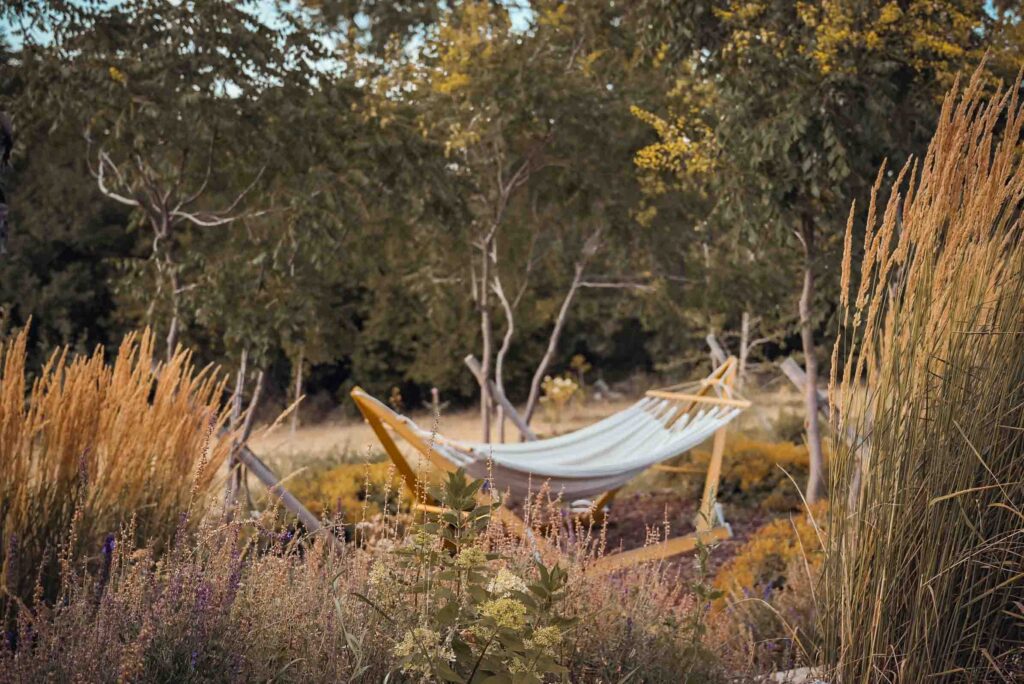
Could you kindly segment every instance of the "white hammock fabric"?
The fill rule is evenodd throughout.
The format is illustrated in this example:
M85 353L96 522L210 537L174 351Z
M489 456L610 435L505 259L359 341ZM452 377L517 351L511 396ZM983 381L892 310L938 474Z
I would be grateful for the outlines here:
M651 466L681 454L698 445L738 415L741 409L734 406L698 405L673 421L680 405L673 401L648 397L609 417L577 431L548 439L512 444L485 444L450 440L425 430L368 394L362 395L412 430L439 455L475 478L489 480L498 491L510 491L516 498L538 492L546 483L552 496L561 496L564 501L571 501L619 488Z

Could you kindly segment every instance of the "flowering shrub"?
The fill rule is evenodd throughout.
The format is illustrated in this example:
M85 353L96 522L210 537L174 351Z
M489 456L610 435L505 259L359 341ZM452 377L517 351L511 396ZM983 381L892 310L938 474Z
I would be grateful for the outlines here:
M576 354L571 357L569 365L572 370L576 373L578 385L582 388L585 383L585 374L592 369L592 366L583 354Z
M443 492L436 492L434 497L445 502L447 510L436 519L418 525L404 545L392 552L398 557L395 573L379 565L368 595L361 597L404 633L393 650L404 674L428 681L468 682L495 679L504 681L542 681L545 676L569 671L557 662L557 648L574 621L559 611L568 575L563 568L534 562L529 582L507 566L512 559L486 550L482 533L488 528L493 504L478 504L476 496L483 482L468 483L463 472L450 473Z
M545 408L547 414L548 422L556 428L561 424L565 409L569 404L580 392L580 386L575 380L568 376L545 376L541 386L543 393L540 402Z
M568 552L564 567L536 563L530 545L508 532L472 496L480 485L455 481L441 495L449 510L409 529L405 516L380 515L373 545L346 545L340 553L328 544L248 520L225 525L215 517L198 524L195 534L181 534L163 555L135 544L131 527L104 540L95 554L64 576L58 602L19 606L9 614L11 628L0 643L0 684L41 681L113 682L118 681L451 681L708 682L723 681L718 652L730 626L704 623L710 593L681 581L671 565L647 564L607 577L585 572L587 558Z
M813 521L823 521L827 512L826 504L821 503L812 507L809 514L796 514L789 518L779 518L759 528L718 573L713 584L722 592L722 599L715 604L720 609L725 608L733 621L745 631L751 658L762 665L763 669L792 667L798 664L808 664L820 638L813 592L824 560L823 533Z
M316 515L330 515L341 514L347 522L358 522L379 515L387 508L393 513L400 490L401 483L393 465L390 461L369 464L361 463L348 463L339 465L324 471L314 470L301 474L289 483L289 490Z

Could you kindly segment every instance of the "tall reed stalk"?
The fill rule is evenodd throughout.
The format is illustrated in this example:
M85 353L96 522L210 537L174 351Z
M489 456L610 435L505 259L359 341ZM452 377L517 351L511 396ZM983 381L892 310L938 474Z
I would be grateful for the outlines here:
M850 285L853 212L846 234L843 299L844 330L833 355L832 397L842 424L836 435L858 434L855 446L838 437L832 443L831 523L824 579L826 662L841 683L1004 680L1024 637L1020 602L1024 600L1024 247L1021 218L1024 201L1024 174L1020 145L1024 117L1019 99L1021 81L986 98L980 68L963 92L958 83L945 99L938 126L925 157L903 167L879 218L880 171L868 212L859 287Z
M155 365L153 334L147 332L125 338L112 365L107 365L100 350L88 357L71 358L67 350L57 350L29 387L25 368L27 329L0 347L0 610L11 596L26 598L41 578L45 595L53 596L60 560L85 555L99 556L106 535L115 534L132 519L137 539L165 543L176 533L180 519L199 519L207 500L204 496L230 447L228 440L216 437L228 414L218 406L224 385L209 368L196 371L187 352L180 352L164 365Z

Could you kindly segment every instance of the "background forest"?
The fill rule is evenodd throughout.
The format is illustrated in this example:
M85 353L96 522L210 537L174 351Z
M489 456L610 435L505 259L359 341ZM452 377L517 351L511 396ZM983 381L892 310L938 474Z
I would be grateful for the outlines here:
M297 392L340 401L355 382L384 395L396 386L407 405L417 406L436 385L444 398L466 403L478 390L461 359L471 352L515 402L525 400L544 372L562 371L578 353L610 383L644 370L682 374L707 356L703 338L710 331L734 346L746 319L755 354L807 353L835 336L841 244L851 202L862 226L870 186L883 159L898 169L908 154L922 151L955 73L972 70L988 50L992 80L1015 75L1024 43L1015 3L927 0L826 2L613 0L472 2L325 0L301 4L134 1L116 2L7 2L0 19L0 109L10 113L16 133L10 168L1 179L10 210L0 271L0 303L5 331L32 323L30 345L35 365L56 345L114 350L125 332L149 324L168 347L186 343L205 361L266 369L268 393L283 402Z

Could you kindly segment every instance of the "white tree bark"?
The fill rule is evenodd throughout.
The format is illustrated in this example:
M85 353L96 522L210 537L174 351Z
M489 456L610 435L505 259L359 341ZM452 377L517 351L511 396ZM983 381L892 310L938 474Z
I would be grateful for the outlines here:
M537 406L539 399L541 384L550 363L553 358L573 300L578 290L585 267L585 263L577 263L575 270L574 277L561 306L557 317L544 354L536 369L532 379L524 416L527 425L529 425Z
M706 342L710 350L712 365L716 367L724 363L728 356L727 351L718 340L718 339L714 333L709 333L706 337Z
M805 368L807 380L805 391L807 438L809 457L809 476L805 497L808 503L814 503L821 497L824 484L824 470L819 419L818 390L817 383L818 373L816 351L813 334L814 258L814 229L812 219L804 217L798 234L804 250L804 271L803 284L799 305L802 344L805 357Z
M583 282L583 277L587 264L600 249L602 230L599 226L591 234L584 243L579 260L575 264L573 279L560 308L545 352L533 375L528 398L523 417L528 426L539 402L541 384L545 374L555 354L572 303Z
M481 361L481 371L483 379L490 378L492 366L492 327L490 307L491 251L493 244L493 230L481 247L481 277L479 281L479 304L482 340ZM487 382L480 383L481 399L480 405L482 432L482 441L488 444L491 440L491 403L490 388Z
M302 391L303 385L303 375L304 353L300 348L295 369L294 386L294 401L298 402L303 393ZM299 412L299 406L296 402L290 418L290 436L294 438L300 423Z

